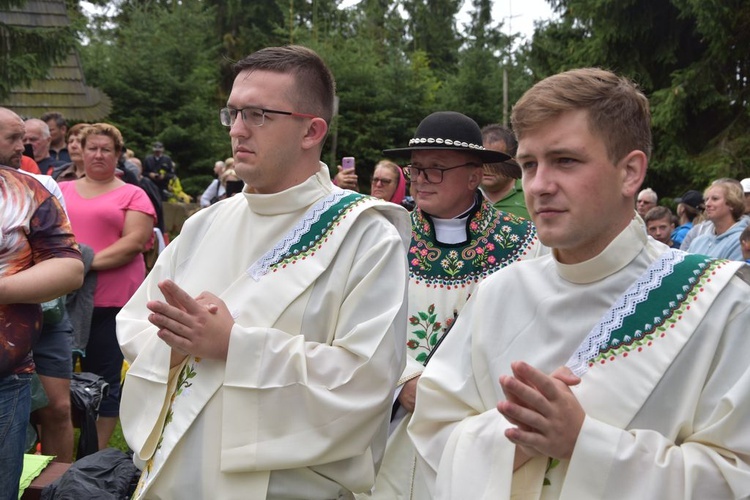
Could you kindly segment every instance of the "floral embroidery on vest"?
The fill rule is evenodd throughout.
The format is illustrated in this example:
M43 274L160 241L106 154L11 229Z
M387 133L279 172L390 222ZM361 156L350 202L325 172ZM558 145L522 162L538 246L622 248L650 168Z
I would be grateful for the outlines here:
M162 446L164 431L172 421L174 413L173 408L175 401L181 397L190 395L189 389L192 385L191 381L197 374L196 368L202 359L196 356L193 363L186 363L181 370L178 376L177 384L174 392L170 398L169 408L162 428L161 433L153 454L146 462L137 486L132 498L135 499L139 498L148 484L154 464L154 460L158 452Z
M412 237L409 252L410 278L409 331L407 341L408 352L419 362L424 362L454 321L476 285L492 273L524 257L536 241L536 230L531 222L511 214L499 211L484 200L467 221L468 241L462 245L442 245L436 241L433 225L429 217L418 209L412 212Z
M496 270L518 260L526 254L531 244L536 238L536 229L530 221L495 209L485 199L479 209L472 215L468 225L469 238L467 244L462 246L452 245L438 246L434 237L434 230L430 219L418 209L411 213L412 223L412 239L409 251L410 271L411 278L437 288L465 287L468 283L477 283Z
M409 322L415 329L411 331L412 338L407 343L407 348L413 351L415 351L413 355L417 361L424 362L431 351L437 343L441 335L444 335L452 325L455 320L456 315L446 318L442 321L437 321L437 314L435 314L435 304L430 304L426 311L418 311L417 314L410 317Z

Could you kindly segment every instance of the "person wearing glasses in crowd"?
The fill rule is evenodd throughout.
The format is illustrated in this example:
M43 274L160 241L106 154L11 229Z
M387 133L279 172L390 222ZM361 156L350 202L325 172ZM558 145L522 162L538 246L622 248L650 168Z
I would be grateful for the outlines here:
M387 160L382 160L375 166L371 183L371 195L384 200L401 205L406 195L406 180L400 167L396 164Z
M385 447L393 388L404 367L407 269L404 255L409 235L408 213L397 205L335 187L320 155L333 113L334 78L324 61L311 49L293 46L264 48L235 64L236 78L220 120L229 130L237 175L247 184L241 193L203 209L187 221L179 237L162 252L146 281L118 317L118 337L130 366L124 386L121 417L124 435L143 471L135 498L290 498L323 499L348 498L371 487Z
M651 209L657 206L658 202L658 195L653 189L649 188L645 188L639 192L636 201L636 210L641 217L645 219L647 213Z
M394 403L394 413L385 458L371 495L380 499L409 498L427 498L422 479L415 471L416 452L405 431L415 406L416 388L420 376L431 354L435 352L468 299L482 280L499 269L515 262L535 256L541 249L533 224L529 221L495 209L478 189L482 180L484 164L502 162L510 158L507 154L483 148L480 128L474 120L458 112L435 112L421 121L407 147L383 151L386 156L411 158L411 163L403 169L411 181L417 208L411 213L412 233L408 254L409 268L407 347L407 365L400 378Z

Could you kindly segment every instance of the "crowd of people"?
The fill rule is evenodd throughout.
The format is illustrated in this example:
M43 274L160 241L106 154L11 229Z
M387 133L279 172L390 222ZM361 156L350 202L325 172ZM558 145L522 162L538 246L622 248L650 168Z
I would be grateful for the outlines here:
M0 312L11 327L1 335L10 349L0 350L0 403L14 410L0 417L0 498L16 498L32 374L37 371L51 404L37 414L43 452L72 462L69 387L74 350L82 352L81 368L104 377L111 387L98 412L99 448L105 448L118 419L141 474L132 498L462 499L467 498L750 498L750 439L745 429L750 401L750 371L745 360L750 349L750 180L720 179L661 204L654 189L642 189L652 148L649 102L634 82L608 71L590 68L567 71L538 82L514 105L511 129L493 123L482 128L462 112L438 111L422 119L407 145L386 144L371 173L369 195L358 193L361 171L339 165L334 173L319 160L334 110L335 80L325 62L311 49L293 45L261 49L236 63L233 87L219 118L228 131L233 157L214 163L214 178L199 200L201 206L147 272L144 257L176 170L159 142L143 163L128 153L119 130L107 123L67 125L57 112L27 121L0 107L0 205L3 210L0 279ZM24 142L43 169L24 174Z
M648 234L656 240L673 248L723 259L750 261L750 252L746 251L742 243L747 238L742 236L750 223L750 177L740 181L730 178L721 178L713 181L703 194L695 190L688 190L680 197L673 200L676 205L676 216L668 207L658 205L658 195L648 187L639 193L638 211L646 223Z

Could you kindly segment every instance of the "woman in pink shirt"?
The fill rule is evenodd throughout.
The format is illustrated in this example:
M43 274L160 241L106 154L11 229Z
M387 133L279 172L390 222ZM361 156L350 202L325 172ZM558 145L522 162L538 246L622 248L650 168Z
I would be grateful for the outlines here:
M153 206L145 192L139 187L124 182L116 177L115 169L124 145L119 129L109 124L99 123L84 128L80 135L85 175L77 180L60 184L76 240L93 248L95 254L91 269L97 272L97 283L94 298L94 309L85 356L81 360L82 369L102 376L109 384L109 396L101 402L97 424L99 448L105 448L116 425L119 412L120 376L123 359L116 337L116 316L144 279L146 270L142 254L151 243L155 218Z

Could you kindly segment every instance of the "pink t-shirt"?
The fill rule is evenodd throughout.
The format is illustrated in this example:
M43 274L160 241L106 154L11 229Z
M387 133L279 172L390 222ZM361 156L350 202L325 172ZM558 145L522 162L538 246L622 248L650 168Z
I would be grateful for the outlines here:
M71 225L77 241L91 247L95 254L116 242L121 237L127 210L134 210L151 215L156 223L155 209L145 192L138 186L126 184L107 193L93 198L82 198L76 188L76 181L59 183L64 197ZM130 262L118 268L98 271L94 302L94 307L123 307L145 278L145 264L143 256L139 254Z

